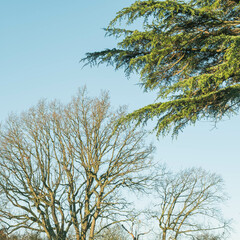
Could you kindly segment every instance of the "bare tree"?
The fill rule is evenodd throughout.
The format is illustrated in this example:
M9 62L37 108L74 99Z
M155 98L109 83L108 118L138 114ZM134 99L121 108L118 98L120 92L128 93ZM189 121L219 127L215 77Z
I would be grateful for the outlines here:
M104 93L98 98L88 98L85 90L81 90L77 96L67 105L63 105L57 102L47 103L43 100L36 106L18 116L14 115L10 116L1 129L0 136L0 188L8 202L5 208L0 210L0 217L10 233L22 228L37 231L45 232L49 239L65 240L70 229L74 229L77 240L93 239L95 235L96 221L106 219L105 224L98 231L120 220L119 215L123 214L128 204L121 192L122 188L143 189L150 177L143 171L148 169L151 163L151 155L153 147L144 143L146 132L129 124L116 125L116 121L125 114L125 108L120 108L114 113L111 109L108 94Z
M128 235L122 228L122 227L118 225L115 225L104 229L99 235L94 238L97 240L129 240Z
M134 229L134 222L132 222L132 224L131 229L127 229L122 223L122 228L131 236L132 240L138 240L141 238L139 237L147 234L151 231L143 232L139 232L138 230Z
M205 233L195 236L193 236L191 240L221 240L226 239L224 235L225 234L220 235L214 234Z
M224 230L228 225L222 218L219 204L223 202L225 198L223 191L223 181L221 177L215 174L212 174L200 168L193 168L178 172L175 174L169 172L163 175L161 181L158 181L156 185L156 193L157 191L156 199L157 203L154 208L149 211L151 217L157 219L161 232L161 240L172 239L180 239L183 235L183 239L187 239L195 234L211 231L217 231Z

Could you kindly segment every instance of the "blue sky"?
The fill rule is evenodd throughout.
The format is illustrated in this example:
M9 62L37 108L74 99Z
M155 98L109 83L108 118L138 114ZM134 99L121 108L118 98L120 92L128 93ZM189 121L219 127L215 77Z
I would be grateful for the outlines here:
M109 89L113 106L128 104L131 111L154 101L155 97L154 93L144 93L137 85L138 79L136 75L127 80L122 71L115 72L112 68L103 66L96 68L86 67L82 69L82 64L78 61L88 52L115 46L115 39L105 38L102 28L106 27L117 11L133 2L128 0L115 1L109 0L93 0L89 1L75 0L68 1L64 0L43 0L39 1L25 0L1 0L0 5L0 29L1 33L0 48L0 121L4 121L10 112L20 112L37 103L40 99L45 98L51 100L55 98L67 103L80 87L86 85L91 95L98 95L101 89ZM175 141L171 137L161 138L157 141L154 135L150 137L157 147L155 158L167 163L169 167L176 169L195 166L201 166L222 175L226 184L226 190L230 196L230 200L224 209L226 216L234 218L236 232L231 239L236 240L240 237L240 217L240 207L239 203L240 195L239 187L240 179L239 135L240 131L239 115L230 119L226 119L218 124L215 129L213 122L200 122L193 126L187 127Z

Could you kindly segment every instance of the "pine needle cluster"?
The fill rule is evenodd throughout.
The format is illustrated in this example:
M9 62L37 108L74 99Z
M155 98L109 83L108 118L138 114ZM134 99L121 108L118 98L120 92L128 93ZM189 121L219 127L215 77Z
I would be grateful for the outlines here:
M158 119L155 128L157 135L163 135L172 132L174 136L187 125L192 124L201 119L221 120L223 116L232 114L237 112L240 106L240 4L238 0L193 0L189 1L169 0L164 1L149 0L145 1L138 1L118 12L105 30L107 36L114 36L119 40L116 48L87 54L83 61L92 66L104 63L111 65L116 69L123 68L127 76L133 73L138 73L140 77L140 84L145 91L156 91L158 102L146 106L128 115L124 120L137 121L138 124L146 123L149 119ZM141 22L141 29L131 30L119 27L124 20L126 26Z

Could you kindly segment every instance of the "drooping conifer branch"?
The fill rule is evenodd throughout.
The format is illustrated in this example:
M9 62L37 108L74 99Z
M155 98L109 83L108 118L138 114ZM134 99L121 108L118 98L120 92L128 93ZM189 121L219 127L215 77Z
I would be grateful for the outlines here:
M136 120L139 124L157 116L158 121L156 126L157 134L163 134L172 130L174 135L189 123L194 123L198 120L204 118L219 120L224 116L236 112L239 108L240 88L240 5L238 1L228 0L157 1L137 1L130 6L119 11L106 29L106 36L115 36L119 41L116 48L87 54L83 61L92 66L105 63L113 66L117 69L123 68L127 76L134 72L140 74L140 83L145 91L157 90L157 97L161 102L144 107L129 115L125 120ZM124 21L128 26L138 21L142 21L142 28L135 30L120 29L117 24Z

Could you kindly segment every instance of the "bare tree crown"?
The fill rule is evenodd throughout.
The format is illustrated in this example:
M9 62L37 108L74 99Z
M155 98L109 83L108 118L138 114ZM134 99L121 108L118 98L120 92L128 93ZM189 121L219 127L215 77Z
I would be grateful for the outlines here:
M71 227L75 229L76 239L86 239L87 233L92 240L95 234L96 220L101 219L107 219L106 223L110 224L117 220L116 215L127 206L126 200L122 197L119 191L124 187L140 189L146 184L149 178L144 172L150 166L153 147L144 143L146 132L129 124L116 124L117 120L125 114L126 110L123 106L116 111L111 110L108 93L104 92L97 98L87 97L86 90L81 89L68 105L64 105L56 101L49 103L42 101L36 106L23 113L19 116L13 115L6 121L0 132L0 184L1 192L8 202L7 207L0 210L0 217L8 227L9 231L15 231L20 228L25 228L45 232L49 239L59 239L64 240Z
M224 231L228 226L227 222L222 217L220 209L220 205L226 198L223 189L223 181L221 177L216 174L210 173L200 168L192 168L174 173L169 172L163 175L162 179L156 183L156 198L157 204L150 211L150 216L157 220L162 233L162 240L170 239L186 239L197 234L201 233L219 231L217 230Z

